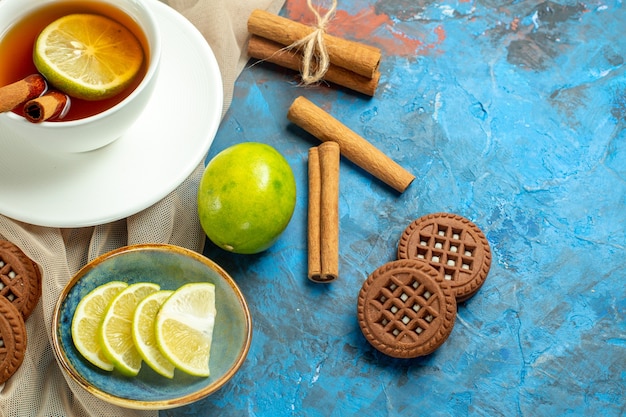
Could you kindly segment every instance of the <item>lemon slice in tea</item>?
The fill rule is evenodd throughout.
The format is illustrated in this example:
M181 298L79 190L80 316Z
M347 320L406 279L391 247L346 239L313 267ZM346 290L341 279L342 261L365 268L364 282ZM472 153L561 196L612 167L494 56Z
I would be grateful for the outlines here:
M160 287L153 283L138 283L130 285L114 297L107 308L100 330L101 350L121 373L128 376L134 376L138 374L141 367L142 359L134 343L132 335L132 324L135 311L139 303L147 296L158 291Z
M215 288L213 284L207 283L189 283L176 290L162 305L156 317L155 330L157 345L165 357L179 369L191 375L205 377L210 376L209 361L216 313L215 304Z
M167 290L162 290L145 297L139 304L134 314L132 329L132 334L133 340L138 351L145 363L158 373L168 378L173 378L175 366L168 359L164 357L158 348L155 335L155 324L156 316L165 300L174 292Z
M71 328L72 339L77 350L90 362L103 370L112 371L114 367L113 363L103 354L99 340L99 330L107 308L111 300L119 293L128 286L127 282L113 281L97 287L85 296L78 304L73 317Z
M114 96L126 88L140 71L144 58L144 53L140 42L130 30L116 21L104 16L93 14L71 14L53 21L40 33L36 41L33 54L34 63L40 73L55 87L68 95L85 100L99 100Z

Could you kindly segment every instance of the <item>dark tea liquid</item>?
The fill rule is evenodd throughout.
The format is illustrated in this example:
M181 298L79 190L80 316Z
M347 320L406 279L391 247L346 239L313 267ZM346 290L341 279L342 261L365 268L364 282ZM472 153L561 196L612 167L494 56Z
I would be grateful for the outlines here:
M33 50L36 39L41 31L49 24L55 20L66 15L76 13L91 13L103 15L117 21L128 28L139 40L144 50L144 61L139 73L130 85L120 93L108 99L95 101L87 101L72 97L69 112L61 121L75 120L91 116L102 112L114 106L128 96L140 83L146 73L149 56L148 42L143 32L135 21L123 12L111 5L98 3L75 1L65 1L46 5L27 15L8 29L6 33L0 35L0 87L20 80L31 74L38 73L33 61ZM23 115L21 107L13 111L18 114Z

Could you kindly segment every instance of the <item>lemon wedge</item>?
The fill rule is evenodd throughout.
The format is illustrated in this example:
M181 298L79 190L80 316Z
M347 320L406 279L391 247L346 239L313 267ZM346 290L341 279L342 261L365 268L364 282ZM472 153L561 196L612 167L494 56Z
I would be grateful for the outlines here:
M93 14L71 14L53 21L40 33L35 43L33 57L36 68L56 88L71 96L87 100L99 100L114 96L128 86L139 72L144 59L144 53L140 42L130 30L116 21L104 16Z
M165 301L174 291L162 290L145 297L139 304L134 314L132 329L132 335L135 346L146 364L151 367L154 371L168 378L173 378L175 367L168 359L164 357L157 346L155 334L155 324L156 316L162 305Z
M97 287L86 295L78 304L73 317L71 327L71 332L74 344L77 349L89 362L102 369L108 371L112 371L114 367L113 363L103 354L99 340L99 330L107 308L111 300L124 289L128 286L127 282L113 281Z
M215 304L215 285L208 283L190 283L184 285L177 290L164 302L156 316L155 331L157 345L164 356L180 370L194 376L206 377L210 375L209 363L211 346L216 313Z
M152 283L143 282L129 285L112 299L105 313L100 330L100 337L102 352L114 365L116 369L126 376L134 376L138 374L141 367L142 359L134 343L132 335L132 327L135 310L141 301L149 295L159 291L159 285Z

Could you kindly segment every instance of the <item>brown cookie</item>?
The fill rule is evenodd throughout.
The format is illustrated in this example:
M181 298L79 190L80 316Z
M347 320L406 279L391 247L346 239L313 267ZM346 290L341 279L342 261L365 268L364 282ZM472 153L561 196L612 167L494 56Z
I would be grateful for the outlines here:
M444 213L436 213L421 217L411 223L404 231L400 239L398 250L398 259L416 259L425 261L437 269L442 277L450 283L458 302L466 300L476 293L485 281L491 265L491 253L488 241L483 233L474 223L459 215Z
M27 342L27 336L23 316L11 302L4 297L0 297L0 384L4 383L15 373L22 363L24 358Z
M429 354L442 345L451 333L456 317L456 301L450 286L445 282L436 269L421 261L413 260L398 260L387 263L375 270L364 283L359 293L357 309L359 325L366 339L378 350L390 356L398 358L412 358Z
M0 295L9 300L21 313L25 319L31 314L37 304L41 295L41 274L38 266L14 244L5 240L0 240Z

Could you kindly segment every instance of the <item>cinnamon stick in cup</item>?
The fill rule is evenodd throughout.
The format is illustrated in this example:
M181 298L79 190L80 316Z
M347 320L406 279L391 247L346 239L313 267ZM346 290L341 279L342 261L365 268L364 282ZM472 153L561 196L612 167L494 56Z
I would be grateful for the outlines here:
M0 88L0 112L5 112L10 111L29 100L38 97L47 90L47 84L44 78L39 74L32 74L23 79L7 85Z
M348 40L330 35L324 33L323 38L331 63L366 77L373 78L378 69L381 58L381 52L379 48ZM315 30L314 28L262 10L254 10L249 17L247 25L250 33L278 43L287 46L291 45L307 36Z
M68 96L57 91L50 91L50 92L29 101L24 105L24 115L27 120L34 123L38 123L55 118L62 118L67 113L70 104L70 100Z
M363 169L393 188L399 192L404 192L416 177L414 176L366 140L348 128L336 119L304 97L297 97L290 107L287 115L288 119L308 132L323 142L333 141L340 145L341 154Z
M334 142L326 142L316 147L310 149L308 166L309 178L308 236L308 278L314 282L327 283L334 281L338 277L339 261L339 217L338 213L340 152L339 145Z
M303 58L302 54L296 51L286 50L283 45L261 37L252 34L248 44L248 54L253 58L265 61L293 70L297 71L301 69ZM374 95L380 79L380 72L376 71L371 78L356 73L331 63L324 77L324 80L353 90L366 95L370 96Z

